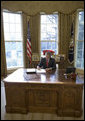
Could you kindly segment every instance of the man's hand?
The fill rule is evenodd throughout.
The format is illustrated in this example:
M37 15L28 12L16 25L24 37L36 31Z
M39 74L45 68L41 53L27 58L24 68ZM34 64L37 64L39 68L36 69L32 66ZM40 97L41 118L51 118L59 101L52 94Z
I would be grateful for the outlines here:
M52 68L46 68L47 73L48 72L52 70Z

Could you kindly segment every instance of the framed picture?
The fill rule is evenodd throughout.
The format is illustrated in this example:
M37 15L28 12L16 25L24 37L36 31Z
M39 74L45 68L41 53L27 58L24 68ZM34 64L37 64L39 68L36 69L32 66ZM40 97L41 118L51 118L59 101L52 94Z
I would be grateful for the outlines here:
M32 56L32 61L40 61L39 54L37 53L33 53Z
M60 62L60 56L56 55L55 60L57 61L55 62Z
M65 55L63 54L59 54L58 56L57 54L55 58L56 62L60 62L61 60L65 60Z

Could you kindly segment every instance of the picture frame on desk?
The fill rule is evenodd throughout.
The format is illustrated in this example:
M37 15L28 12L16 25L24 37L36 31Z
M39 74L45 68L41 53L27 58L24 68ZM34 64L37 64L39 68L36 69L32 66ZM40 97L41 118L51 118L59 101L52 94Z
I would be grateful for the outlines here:
M58 56L57 54L55 58L56 62L61 62L61 60L65 60L65 55L63 54L59 54Z
M55 60L56 62L60 62L60 57L56 55Z
M40 61L39 54L37 53L33 53L32 56L32 61Z

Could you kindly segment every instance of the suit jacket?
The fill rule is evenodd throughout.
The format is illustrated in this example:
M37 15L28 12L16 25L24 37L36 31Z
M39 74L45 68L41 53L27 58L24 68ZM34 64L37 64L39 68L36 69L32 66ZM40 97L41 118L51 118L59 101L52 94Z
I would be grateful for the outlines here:
M51 68L53 69L51 70L56 69L56 63L54 58L50 58L49 63L48 61L48 66L47 68L46 62L46 58L42 58L39 64L38 65L38 66L44 68L42 69Z

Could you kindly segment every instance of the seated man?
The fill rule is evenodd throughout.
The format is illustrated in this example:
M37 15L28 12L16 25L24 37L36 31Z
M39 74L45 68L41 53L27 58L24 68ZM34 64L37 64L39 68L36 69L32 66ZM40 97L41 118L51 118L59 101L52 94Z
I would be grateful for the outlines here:
M42 58L40 62L37 67L37 69L44 68L42 69L46 69L46 71L48 71L56 69L56 63L54 58L51 58L51 52L47 52L46 54L46 58Z

